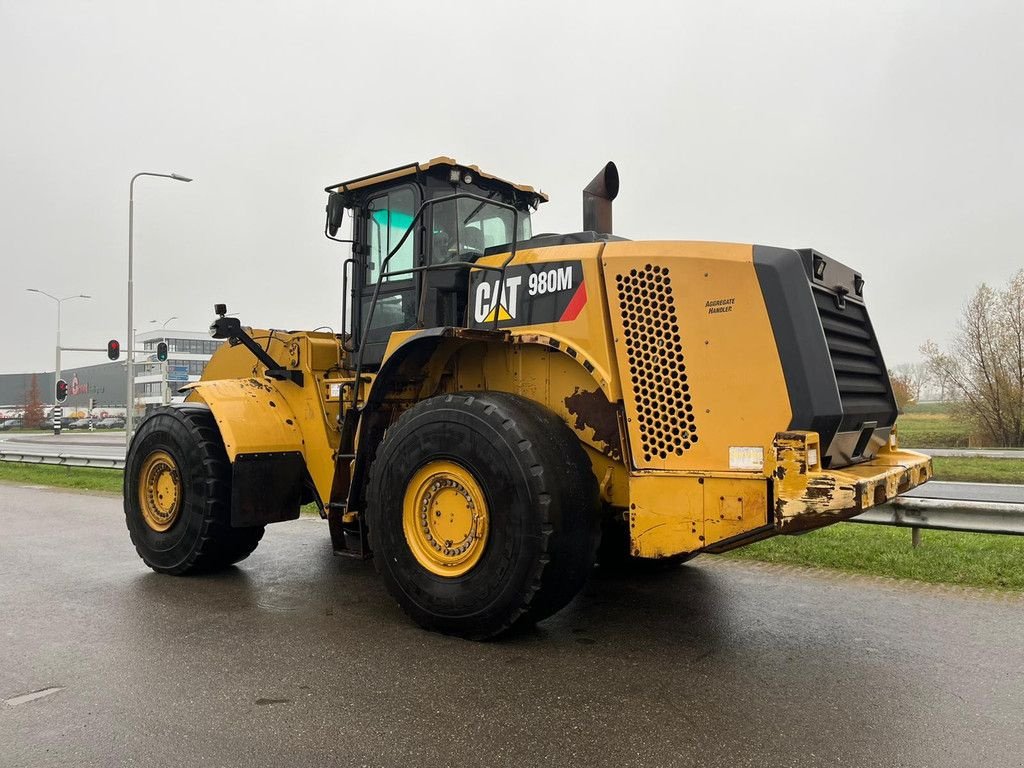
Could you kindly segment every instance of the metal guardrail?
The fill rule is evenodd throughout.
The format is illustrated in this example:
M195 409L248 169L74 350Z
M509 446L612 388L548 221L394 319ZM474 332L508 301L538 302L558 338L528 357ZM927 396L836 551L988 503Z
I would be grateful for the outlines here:
M103 456L93 456L74 453L57 453L12 449L5 447L0 449L0 461L35 464L99 468L119 470L124 470L125 461L123 457Z
M1024 535L1024 503L966 501L909 497L900 497L889 503L870 509L856 517L852 518L851 522L907 527L915 530L928 529L1015 535Z
M850 521L855 523L885 525L911 528L917 543L920 529L928 529L1012 535L1024 535L1024 503L966 501L909 497L900 497L890 502L868 510ZM89 467L124 470L125 458L117 457L19 450L2 447L0 451L0 461L80 467Z

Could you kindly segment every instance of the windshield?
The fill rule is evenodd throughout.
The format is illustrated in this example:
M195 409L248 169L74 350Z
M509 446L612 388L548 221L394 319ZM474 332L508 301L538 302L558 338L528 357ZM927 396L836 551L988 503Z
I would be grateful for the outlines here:
M510 245L512 238L514 214L510 209L466 197L435 204L433 208L432 243L431 262L438 263L450 261L471 260L484 254L485 249ZM521 241L531 238L531 225L529 211L518 211L516 240ZM496 197L494 192L487 197Z

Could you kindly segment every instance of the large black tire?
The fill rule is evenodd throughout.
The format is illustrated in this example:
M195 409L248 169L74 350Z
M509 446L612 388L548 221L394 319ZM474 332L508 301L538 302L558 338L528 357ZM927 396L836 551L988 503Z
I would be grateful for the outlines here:
M369 535L376 566L392 595L412 618L425 628L468 638L483 639L497 636L513 627L542 620L564 607L583 587L593 566L598 534L598 488L588 459L578 440L559 417L532 402L506 393L483 392L472 395L446 395L425 400L404 413L383 439L370 470L367 514ZM425 466L438 460L451 462L469 471L485 495L489 519L486 545L479 560L467 573L454 577L434 574L418 562L403 531L403 504L410 481Z
M185 405L160 408L142 422L132 440L126 460L124 482L124 505L127 527L136 550L145 563L156 572L178 575L216 571L240 561L255 550L264 532L264 526L232 528L230 524L231 467L212 413L205 406ZM173 523L165 531L156 530L146 521L140 498L140 476L149 458L161 451L170 456L180 477L180 499Z

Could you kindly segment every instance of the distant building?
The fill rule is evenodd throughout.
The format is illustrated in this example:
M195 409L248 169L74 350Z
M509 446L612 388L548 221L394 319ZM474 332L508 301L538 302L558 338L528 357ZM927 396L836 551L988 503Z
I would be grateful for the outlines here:
M117 362L108 362L82 366L64 366L61 377L68 383L68 397L64 405L65 415L77 417L86 413L90 399L96 403L96 414L123 412L125 400L125 364L123 359ZM22 411L31 382L32 376L36 376L38 389L42 402L47 409L54 404L54 371L45 372L0 374L0 415L18 415ZM105 359L105 355L96 354L96 359Z
M213 339L206 333L170 330L147 331L137 335L135 343L138 351L142 353L136 355L134 370L134 395L137 412L143 410L147 411L164 403L181 402L185 399L177 390L187 382L199 380L207 363L222 341ZM160 342L166 342L168 346L168 358L165 362L157 361L157 347Z
M169 330L159 330L137 334L135 343L134 390L136 413L140 415L165 402L181 402L185 397L176 391L185 383L199 380L207 363L222 341L211 339L207 333ZM91 400L95 404L95 414L123 414L126 400L125 391L127 345L123 345L121 360L84 366L62 366L62 377L68 384L68 397L64 404L65 415L75 417L86 414ZM54 371L30 373L0 374L0 416L18 416L23 409L32 376L36 376L39 394L47 411L54 403ZM157 344L165 340L168 345L168 361L157 361ZM106 356L97 353L98 360Z

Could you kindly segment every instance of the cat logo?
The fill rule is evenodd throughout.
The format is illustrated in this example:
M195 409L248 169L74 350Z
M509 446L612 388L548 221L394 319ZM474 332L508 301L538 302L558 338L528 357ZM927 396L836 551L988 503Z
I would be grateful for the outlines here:
M522 282L522 276L507 276L503 282L499 277L489 281L482 281L476 286L474 316L477 323L485 323L489 322L515 320L518 310L519 289ZM500 302L497 293L501 290Z
M471 327L483 328L504 327L518 327L543 323L574 321L586 305L587 297L581 261L575 260L509 265L505 271L504 281L496 271L477 270L470 274L470 291L471 303L469 317Z

